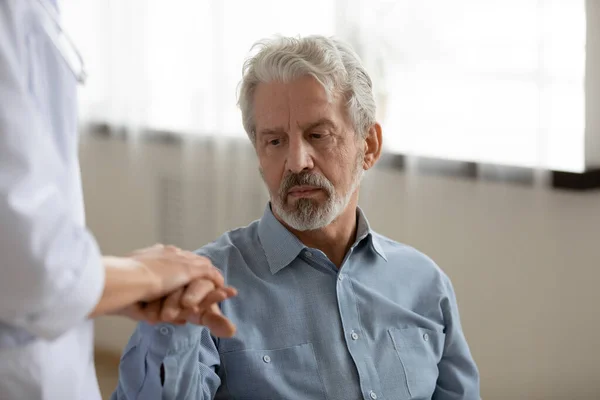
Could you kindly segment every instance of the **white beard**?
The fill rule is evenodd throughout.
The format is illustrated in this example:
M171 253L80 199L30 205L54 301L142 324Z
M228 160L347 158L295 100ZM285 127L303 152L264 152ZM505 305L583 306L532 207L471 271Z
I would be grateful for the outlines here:
M320 205L311 199L297 199L296 208L291 210L286 210L282 203L284 202L280 195L276 200L272 198L272 206L275 213L291 228L298 231L308 231L321 229L335 221L348 205L353 194L359 188L364 172L362 167L363 157L361 154L357 159L357 163L352 184L348 191L342 195L338 195L333 189L325 204ZM332 188L334 187L329 183Z

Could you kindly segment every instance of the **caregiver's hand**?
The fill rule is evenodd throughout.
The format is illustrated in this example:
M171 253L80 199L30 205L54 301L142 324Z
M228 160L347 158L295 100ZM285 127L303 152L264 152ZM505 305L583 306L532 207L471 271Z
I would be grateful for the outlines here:
M195 281L200 281L209 283L215 288L223 287L224 280L220 272L207 257L200 256L188 251L185 251L173 246L164 246L159 244L149 248L140 250L131 254L131 258L140 263L145 270L149 278L153 283L149 288L148 293L140 300L147 301L152 301L169 294Z

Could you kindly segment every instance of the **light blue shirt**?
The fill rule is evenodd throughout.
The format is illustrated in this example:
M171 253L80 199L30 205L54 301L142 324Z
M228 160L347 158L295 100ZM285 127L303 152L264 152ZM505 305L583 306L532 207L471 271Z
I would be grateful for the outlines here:
M263 217L249 226L231 231L198 251L222 270L228 284L238 288L240 295L221 304L222 312L238 326L238 333L230 339L214 339L206 328L192 325L181 326L140 324L129 341L121 361L119 385L112 399L289 399L390 400L407 399L466 400L479 399L479 375L462 331L454 292L449 279L431 260L419 252L373 232L361 210L357 211L357 237L339 270L321 251L306 247L278 221L267 206ZM161 363L165 383L161 386Z

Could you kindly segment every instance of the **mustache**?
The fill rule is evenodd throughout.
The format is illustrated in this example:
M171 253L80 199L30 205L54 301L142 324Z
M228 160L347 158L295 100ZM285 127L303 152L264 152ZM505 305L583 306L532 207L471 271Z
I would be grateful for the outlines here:
M285 176L280 186L279 194L281 198L285 198L287 194L293 187L302 185L313 186L325 190L330 196L334 191L334 187L328 179L321 175L308 172L307 171L299 173L291 173Z

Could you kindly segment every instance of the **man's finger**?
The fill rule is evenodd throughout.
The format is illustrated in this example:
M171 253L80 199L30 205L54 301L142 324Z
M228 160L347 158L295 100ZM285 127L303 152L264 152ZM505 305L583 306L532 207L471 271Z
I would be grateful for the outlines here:
M159 321L160 312L162 307L163 299L159 299L148 303L142 308L140 310L143 315L143 319L147 321L149 324L153 324Z
M206 326L214 336L221 337L230 337L234 335L236 331L235 325L227 318L223 315L218 305L215 303L210 306L206 311L199 314L193 314L188 316L188 322L194 324Z
M197 279L192 281L185 290L181 298L180 304L183 308L187 308L192 309L197 305L205 298L207 294L214 290L216 286L212 281L204 279Z
M208 294L206 296L194 309L196 312L200 312L204 310L208 310L211 305L219 303L229 298L233 297L237 295L237 290L231 287L227 287L225 288L219 288L212 291Z
M202 317L202 325L208 327L211 332L214 336L221 337L231 337L235 334L236 330L236 326L219 311L217 306L217 311L212 309L205 313Z
M227 297L229 298L234 297L238 295L238 293L237 289L231 286L227 286L219 289L226 291L224 292L226 292L228 296Z
M160 312L160 320L167 322L171 322L178 318L181 310L180 304L181 298L184 292L184 289L179 289L166 297L163 304L162 309Z

